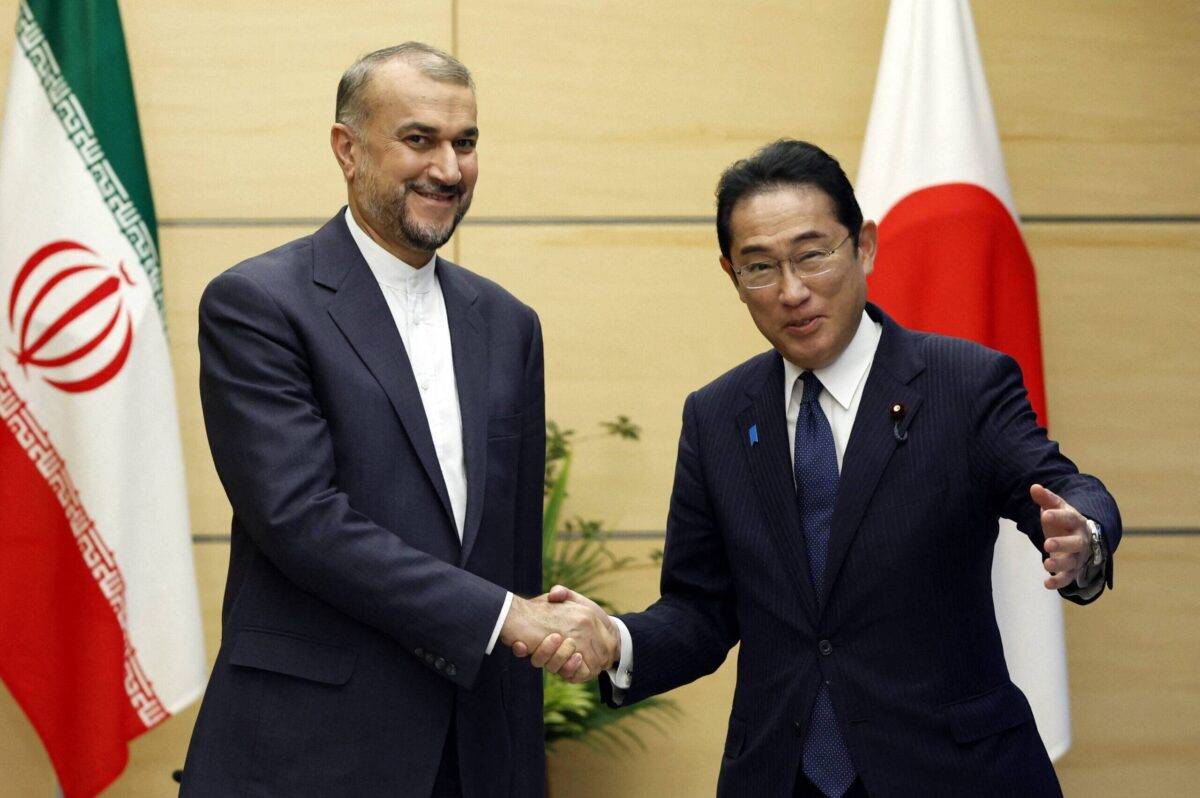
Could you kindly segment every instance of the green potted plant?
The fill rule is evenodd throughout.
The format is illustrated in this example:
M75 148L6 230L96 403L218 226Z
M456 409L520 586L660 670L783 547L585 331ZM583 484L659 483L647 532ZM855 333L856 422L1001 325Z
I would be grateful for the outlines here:
M588 596L608 612L616 614L617 608L603 596L603 588L614 573L627 569L656 567L661 558L661 550L654 551L644 560L616 556L607 545L610 537L602 522L578 517L563 518L575 440L574 431L560 428L554 421L547 421L545 495L543 530L543 592L561 583ZM600 703L594 683L572 684L546 674L544 684L544 716L546 745L551 752L560 740L576 740L602 750L628 750L633 746L645 748L635 726L640 723L665 733L662 720L679 716L680 710L672 699L654 697L620 710L614 710ZM602 433L633 441L640 439L640 428L624 415L614 421L601 423Z

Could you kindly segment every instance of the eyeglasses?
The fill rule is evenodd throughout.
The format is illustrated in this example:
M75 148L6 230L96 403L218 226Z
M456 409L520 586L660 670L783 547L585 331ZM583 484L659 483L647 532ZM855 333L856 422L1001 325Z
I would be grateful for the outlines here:
M828 249L813 248L795 252L784 260L759 260L733 270L742 286L750 290L767 288L777 285L782 279L784 264L790 264L794 274L808 285L809 281L833 271L836 267L833 257L836 252L852 236L849 234L833 247Z

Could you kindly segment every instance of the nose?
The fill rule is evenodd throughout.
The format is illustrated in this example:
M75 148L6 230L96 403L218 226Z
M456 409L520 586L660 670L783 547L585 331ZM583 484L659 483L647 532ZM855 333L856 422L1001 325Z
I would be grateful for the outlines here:
M779 292L780 301L784 304L790 306L801 305L812 293L804 281L789 263L784 262L780 277Z
M458 161L458 154L454 148L452 143L447 141L433 150L429 169L430 177L444 185L455 185L459 183L462 176Z

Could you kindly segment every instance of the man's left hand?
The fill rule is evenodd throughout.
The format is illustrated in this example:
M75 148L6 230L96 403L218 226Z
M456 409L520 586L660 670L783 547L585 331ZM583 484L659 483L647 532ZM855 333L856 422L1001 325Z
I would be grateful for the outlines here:
M1031 497L1041 508L1040 519L1045 541L1043 547L1046 555L1042 565L1049 574L1043 585L1048 589L1055 590L1074 584L1089 560L1091 553L1091 540L1085 517L1059 496L1036 483L1030 490Z

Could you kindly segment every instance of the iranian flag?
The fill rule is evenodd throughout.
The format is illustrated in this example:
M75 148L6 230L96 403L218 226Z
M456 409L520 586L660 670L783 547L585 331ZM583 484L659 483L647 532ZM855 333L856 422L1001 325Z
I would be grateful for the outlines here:
M119 14L115 0L21 0L0 142L0 500L0 676L42 739L65 796L93 796L118 777L127 762L127 741L156 726L198 697L204 685L204 655L191 550L180 438L164 322L156 228Z
M1047 418L1034 268L1018 227L1018 216L1011 196L968 0L892 0L857 184L857 193L865 217L879 221L879 253L869 281L869 296L903 325L970 339L1013 356L1020 363L1031 402L1043 426ZM1059 595L1044 588L1040 555L1009 521L1002 521L993 566L993 586L997 615L1012 678L1029 697L1040 732L1052 759L1063 755L1071 744L1062 612Z

